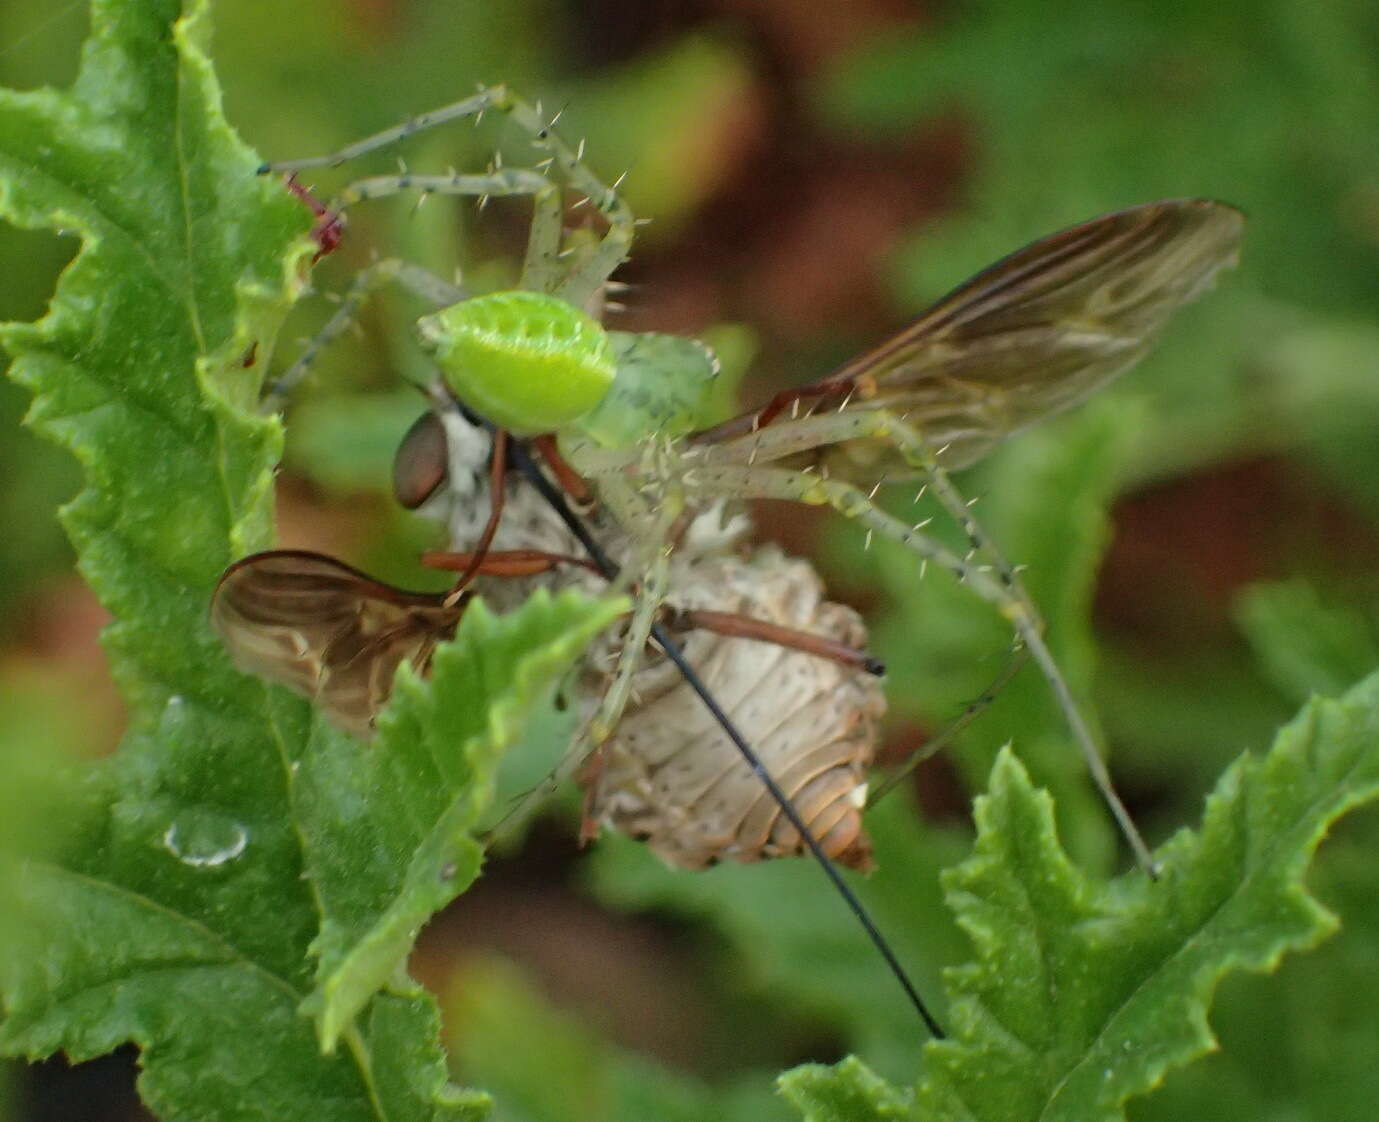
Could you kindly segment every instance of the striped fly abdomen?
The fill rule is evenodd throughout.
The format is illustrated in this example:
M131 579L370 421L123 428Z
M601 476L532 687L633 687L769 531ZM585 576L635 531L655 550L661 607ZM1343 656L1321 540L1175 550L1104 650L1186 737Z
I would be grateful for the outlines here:
M804 844L762 784L672 665L654 655L634 679L634 701L604 747L602 761L591 776L591 817L640 839L670 864L697 870L726 859L746 862L804 853ZM871 850L861 822L867 780L885 700L877 678L812 654L761 642L697 631L686 638L684 651L831 857L851 867L868 868ZM672 597L678 607L738 613L861 647L866 633L855 611L823 599L822 583L808 564L766 547L747 560L732 555L701 559L687 568Z

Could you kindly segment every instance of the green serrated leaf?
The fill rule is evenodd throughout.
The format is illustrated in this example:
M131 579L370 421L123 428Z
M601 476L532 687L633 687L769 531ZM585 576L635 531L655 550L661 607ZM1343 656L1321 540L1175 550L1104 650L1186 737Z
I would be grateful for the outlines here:
M856 1057L849 1057L835 1066L805 1065L784 1073L779 1080L780 1090L800 1111L806 1122L878 1122L916 1117L913 1092L899 1090L881 1079Z
M1016 1119L1123 1120L1126 1100L1152 1090L1168 1072L1215 1047L1206 1012L1216 984L1229 972L1273 970L1285 951L1314 947L1338 922L1303 886L1302 876L1318 843L1339 815L1379 794L1379 679L1376 675L1339 701L1314 700L1279 735L1267 757L1243 757L1223 776L1207 805L1201 830L1180 832L1162 850L1164 876L1155 884L1134 873L1102 888L1076 870L1058 847L1049 795L1034 788L1012 752L1000 754L988 793L977 802L978 841L972 858L944 874L949 901L976 947L977 961L950 971L952 1038L927 1047L925 1074L916 1091L917 1118Z
M454 641L436 650L428 681L405 669L399 674L392 702L379 720L377 744L350 746L334 735L314 737L300 763L296 783L299 824L307 851L307 866L320 898L324 921L314 948L319 957L316 987L304 1008L316 1018L323 1047L329 1050L372 995L385 984L403 962L423 922L471 884L479 872L484 849L473 833L491 799L501 756L522 734L528 712L571 665L590 639L628 608L623 597L593 601L570 590L553 598L540 589L517 612L495 617L480 600L468 607Z
M449 986L445 1006L457 1071L494 1089L494 1122L703 1122L754 1117L738 1113L698 1081L659 1067L648 1058L616 1048L590 1031L589 1026L552 1008L513 964L495 956L480 956L459 972Z
M183 1118L476 1118L481 1101L447 1086L437 1046L434 1003L414 993L387 999L352 1038L348 1056L325 1058L298 1007L311 986L310 944L320 919L291 817L290 748L305 730L302 706L267 704L264 686L232 670L207 625L207 603L219 573L234 557L268 542L273 469L281 450L281 426L255 412L259 386L279 324L305 279L309 215L276 184L254 175L258 159L228 129L206 53L207 5L191 0L100 0L72 91L0 92L0 213L19 225L76 232L83 242L42 321L4 327L0 339L15 359L11 375L35 394L29 423L70 450L82 465L87 486L62 514L84 574L114 618L104 643L130 711L130 730L118 754L66 791L60 840L45 857L5 862L4 880L24 918L13 951L0 958L0 1052L37 1057L60 1050L81 1061L132 1040L142 1051L139 1093L159 1116Z

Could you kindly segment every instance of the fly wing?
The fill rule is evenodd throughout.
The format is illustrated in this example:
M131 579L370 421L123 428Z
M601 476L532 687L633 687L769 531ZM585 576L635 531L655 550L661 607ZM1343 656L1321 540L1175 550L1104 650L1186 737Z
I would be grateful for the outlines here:
M849 408L885 408L907 418L936 449L946 448L942 461L952 470L969 465L1016 431L1075 404L1131 366L1151 348L1174 313L1202 292L1219 270L1236 262L1244 218L1236 208L1211 200L1183 199L1155 202L1109 214L1044 238L1005 258L960 286L895 336L831 374L825 383L858 381ZM704 437L739 435L744 426L729 421Z
M233 564L222 577L212 600L211 620L237 667L283 685L315 702L335 725L362 738L371 735L374 719L389 696L397 666L406 659L424 673L437 641L452 636L462 608L445 606L439 596L408 592L383 584L332 558L303 551L275 551L252 555Z

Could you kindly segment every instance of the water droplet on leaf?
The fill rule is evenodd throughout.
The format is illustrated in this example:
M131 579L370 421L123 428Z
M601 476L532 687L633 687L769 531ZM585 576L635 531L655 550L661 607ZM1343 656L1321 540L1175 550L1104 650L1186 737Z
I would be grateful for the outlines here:
M250 836L245 827L229 818L211 811L193 809L180 814L162 835L162 844L173 856L186 865L197 868L214 868L235 860L245 852Z

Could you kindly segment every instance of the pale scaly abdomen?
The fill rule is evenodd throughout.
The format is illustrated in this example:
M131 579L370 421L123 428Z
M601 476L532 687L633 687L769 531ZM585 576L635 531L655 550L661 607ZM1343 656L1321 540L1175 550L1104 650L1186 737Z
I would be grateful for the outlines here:
M726 859L748 862L803 853L802 842L768 792L678 672L662 655L651 653L633 682L634 700L586 778L591 787L590 816L644 842L669 864L700 869ZM819 657L769 643L697 631L684 636L685 653L830 856L844 864L864 869L870 865L870 844L861 823L867 776L885 703L879 681L868 674ZM740 613L862 647L866 630L854 610L823 599L822 583L807 563L766 547L747 560L734 555L700 558L684 568L670 600L678 608Z

